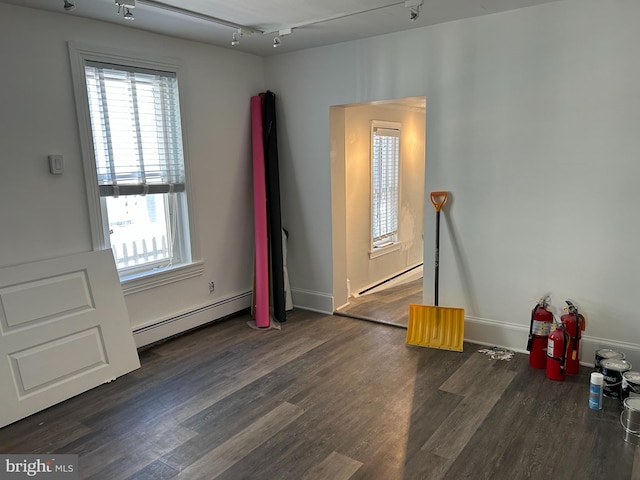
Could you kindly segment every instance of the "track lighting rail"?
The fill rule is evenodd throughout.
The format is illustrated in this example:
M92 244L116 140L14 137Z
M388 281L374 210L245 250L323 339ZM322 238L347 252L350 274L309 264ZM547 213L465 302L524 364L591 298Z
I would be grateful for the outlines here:
M242 37L254 34L269 35L275 35L273 41L273 47L279 47L282 43L281 37L291 34L293 30L354 16L404 4L405 8L409 9L409 18L412 22L417 19L420 13L424 0L396 0L386 4L345 13L340 13L283 27L276 30L264 30L254 27L240 24L221 18L198 12L185 8L172 5L156 0L114 0L119 12L123 14L123 18L127 20L135 19L131 10L135 8L136 3L194 18L235 29L232 35L231 46L239 45ZM74 10L76 6L69 0L64 0L64 11Z

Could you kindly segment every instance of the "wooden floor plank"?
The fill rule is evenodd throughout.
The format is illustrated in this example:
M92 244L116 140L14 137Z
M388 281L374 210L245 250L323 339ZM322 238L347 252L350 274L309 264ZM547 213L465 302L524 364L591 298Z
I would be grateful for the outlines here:
M171 379L139 394L129 400L88 418L84 423L96 429L108 426L113 430L119 426L127 430L132 423L153 422L159 415L168 415L178 424L203 409L212 405L221 399L235 392L271 371L296 358L321 344L322 340L301 338L294 344L285 344L264 353L259 363L251 362L248 349L242 357L234 355L235 364L228 359L218 361L228 368L202 362L187 371L182 372ZM199 395L205 389L209 389L209 395ZM112 418L118 418L115 424Z
M631 480L640 480L640 449L636 447L633 459L633 466L632 471Z
M7 454L35 454L55 451L63 446L88 434L92 433L91 429L72 419L66 418L53 418L49 415L42 415L33 416L0 430L0 453Z
M439 456L431 452L422 452L421 456L412 458L406 465L401 478L404 480L436 480L444 478L447 472L451 467L453 460Z
M266 441L283 428L294 421L304 413L304 409L288 403L283 403L256 422L245 429L197 461L187 467L179 473L178 477L190 480L212 480Z
M506 389L503 395L467 444L447 473L446 478L457 480L461 479L490 478L496 475L496 471L502 471L504 463L510 463L514 453L505 454L506 449L516 443L514 439L528 421L523 413L536 409L536 404L540 389L544 387L544 371L529 369L527 365L520 375L516 376ZM494 368L503 365L504 362L492 361ZM505 468L508 472L511 467Z
M303 476L303 480L348 480L362 465L362 463L339 453L334 451L319 464L311 469Z
M444 391L465 396L470 396L475 395L491 386L494 374L498 373L492 368L497 362L490 362L487 357L479 353L474 353L461 367L451 374L443 384L439 388Z
M196 436L195 432L178 425L169 418L159 418L157 422L148 424L144 427L137 426L126 433L121 433L110 442L101 442L98 435L98 441L94 443L97 447L83 454L80 463L83 473L89 477L94 476L98 478L110 478L117 473L117 477L125 478L146 466L165 454L177 448ZM135 457L136 461L131 463L131 457ZM107 431L102 431L102 435L108 435ZM116 466L106 465L116 462ZM74 453L73 450L66 450L70 453ZM126 458L126 462L121 461Z
M145 473L151 475L146 478L157 480L161 480L165 478L171 478L178 473L167 466L155 463L158 454L152 449L145 451L142 449L137 449L131 452L123 451L117 457L104 457L97 463L88 468L86 462L80 462L79 468L82 473L82 478L86 480L126 479L136 475L143 465L154 465L154 469L145 469Z
M516 374L503 369L500 375L494 376L490 391L481 396L475 395L469 395L452 410L450 414L420 450L421 453L430 454L453 461L458 457L468 442L485 419Z

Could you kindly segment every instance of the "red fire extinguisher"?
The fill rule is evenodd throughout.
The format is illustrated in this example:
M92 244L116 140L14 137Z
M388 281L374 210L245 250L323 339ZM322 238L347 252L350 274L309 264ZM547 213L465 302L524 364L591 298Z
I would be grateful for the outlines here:
M553 314L547 309L550 299L548 296L540 299L534 308L531 313L531 318L530 329L527 346L527 351L529 351L529 365L534 368L544 369L546 367L547 347L548 338L553 320Z
M569 338L566 356L567 356L565 373L574 375L579 373L579 352L581 333L585 328L585 319L578 311L577 307L570 301L566 299L568 313L561 317L561 321Z
M546 368L546 376L551 379L561 381L565 379L566 361L566 349L569 340L564 323L555 324L555 329L552 330L548 338Z

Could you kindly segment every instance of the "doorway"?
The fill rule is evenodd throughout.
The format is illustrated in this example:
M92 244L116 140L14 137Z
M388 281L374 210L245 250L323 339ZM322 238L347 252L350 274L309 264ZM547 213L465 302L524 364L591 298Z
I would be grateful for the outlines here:
M406 327L409 303L422 303L422 280L424 205L426 100L423 96L400 99L336 106L330 108L331 137L333 256L334 311L338 314ZM385 122L400 125L400 162L398 176L397 241L380 249L372 244L372 197L371 162L373 122Z

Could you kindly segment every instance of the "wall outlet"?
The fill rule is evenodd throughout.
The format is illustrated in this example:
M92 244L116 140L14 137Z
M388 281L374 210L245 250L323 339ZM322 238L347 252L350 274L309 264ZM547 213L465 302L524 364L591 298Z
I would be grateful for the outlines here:
M210 281L208 285L209 287L209 292L212 293L214 292L215 286L213 281L211 281L211 283Z

